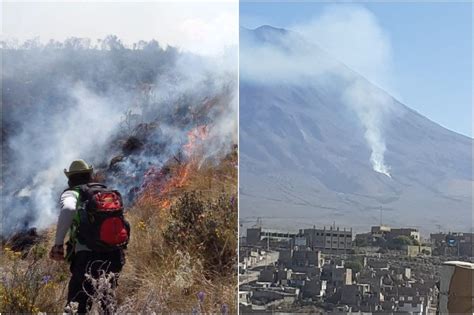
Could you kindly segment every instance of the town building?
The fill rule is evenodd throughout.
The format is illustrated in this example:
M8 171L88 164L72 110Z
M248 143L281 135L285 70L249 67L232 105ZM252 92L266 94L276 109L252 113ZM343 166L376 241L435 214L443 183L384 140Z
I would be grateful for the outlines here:
M347 230L334 227L330 226L327 230L325 226L323 229L318 229L314 227L310 229L306 229L300 230L300 235L304 236L306 242L306 246L312 249L316 249L321 250L326 253L336 253L338 252L343 253L348 251L352 249L352 229Z
M412 228L393 228L385 225L381 225L379 226L372 226L371 228L371 232L372 236L376 236L385 238L386 239L392 239L399 236L406 236L411 238L419 242L420 242L420 233L418 229Z
M351 250L353 245L352 238L352 229L343 229L332 226L328 228L324 227L321 230L314 227L310 229L302 229L297 232L291 232L272 229L266 229L259 227L248 228L246 237L247 245L251 246L274 247L285 247L290 249L295 246L302 247L307 247L313 250L318 250L324 253L345 253Z

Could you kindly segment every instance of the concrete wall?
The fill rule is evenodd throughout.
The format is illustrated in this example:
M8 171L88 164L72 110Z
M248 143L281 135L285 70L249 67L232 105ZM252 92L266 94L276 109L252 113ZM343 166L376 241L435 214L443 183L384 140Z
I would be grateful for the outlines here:
M406 255L410 257L415 257L419 255L427 255L431 256L432 249L428 246L414 245L408 245L405 247Z
M342 230L338 228L335 229L331 228L329 229L305 229L302 231L307 240L307 246L308 246L314 249L342 250L347 250L352 249L352 230Z
M247 244L250 245L257 245L260 243L261 237L261 228L251 228L247 229L247 238L246 236Z

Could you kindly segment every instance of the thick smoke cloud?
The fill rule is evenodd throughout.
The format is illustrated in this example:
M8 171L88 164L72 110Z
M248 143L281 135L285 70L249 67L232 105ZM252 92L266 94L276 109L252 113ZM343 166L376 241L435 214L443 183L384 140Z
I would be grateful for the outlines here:
M12 163L7 166L16 170L12 177L5 178L7 187L12 187L23 179L29 179L21 191L24 197L30 197L33 201L32 205L39 214L34 222L34 226L45 227L53 221L57 212L54 201L58 198L57 193L57 187L64 186L64 179L63 168L68 167L71 161L80 157L91 159L98 152L103 151L111 135L116 132L119 125L121 116L120 105L113 109L112 100L105 97L99 97L79 84L71 87L68 93L72 99L67 108L59 112L50 112L46 110L21 120L22 132L8 140L8 145L12 153ZM32 210L22 206L17 207L12 205L17 196L12 197L7 195L7 211L15 211L15 217L20 217ZM10 213L6 212L4 223L11 227Z
M28 227L46 228L56 221L58 210L58 197L68 182L63 172L74 159L82 158L93 164L95 168L110 172L110 163L114 158L120 162L115 165L120 171L107 177L107 182L122 190L126 194L141 184L149 168L160 168L169 159L178 153L187 139L187 133L198 125L205 124L213 135L206 143L204 159L218 160L230 151L237 138L236 66L235 49L213 58L183 53L171 47L164 49L155 42L142 42L133 49L125 48L118 38L111 36L101 41L101 47L90 46L90 40L70 39L65 42L51 42L45 46L31 41L19 47L5 47L2 51L5 62L2 74L3 95L2 140L3 157L2 206L2 235ZM144 147L140 152L124 153L124 142L135 138L144 143Z
M393 100L380 89L374 88L373 83L394 93L390 83L391 63L391 51L389 38L378 24L372 13L362 7L352 6L333 6L326 10L319 16L307 23L290 27L291 31L281 30L268 27L262 27L241 41L240 76L242 80L252 81L258 84L291 84L305 86L313 84L321 88L333 89L337 86L344 90L339 100L349 109L354 111L364 130L365 139L371 151L370 162L374 171L390 176L390 169L385 160L386 143L384 137L384 125L389 123L390 113L393 109ZM244 33L249 31L242 29Z

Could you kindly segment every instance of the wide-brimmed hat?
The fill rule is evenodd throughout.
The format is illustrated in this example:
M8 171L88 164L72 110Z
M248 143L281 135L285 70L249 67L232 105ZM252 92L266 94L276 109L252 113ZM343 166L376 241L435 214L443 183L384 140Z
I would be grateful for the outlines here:
M64 172L67 177L70 177L71 175L83 173L87 173L91 174L93 172L93 168L92 165L88 165L84 160L80 159L78 160L74 160L71 164L69 168L69 172L67 169L64 169Z

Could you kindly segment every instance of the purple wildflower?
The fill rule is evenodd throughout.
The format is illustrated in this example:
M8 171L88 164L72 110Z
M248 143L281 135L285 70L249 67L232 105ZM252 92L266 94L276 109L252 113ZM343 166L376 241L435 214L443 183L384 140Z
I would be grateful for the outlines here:
M221 314L224 315L228 315L229 313L228 305L226 304L222 304L221 307Z
M206 293L202 291L200 291L199 293L198 291L197 297L200 303L203 303L206 296Z
M44 284L47 284L51 279L52 278L51 275L44 275L42 278L41 282Z

